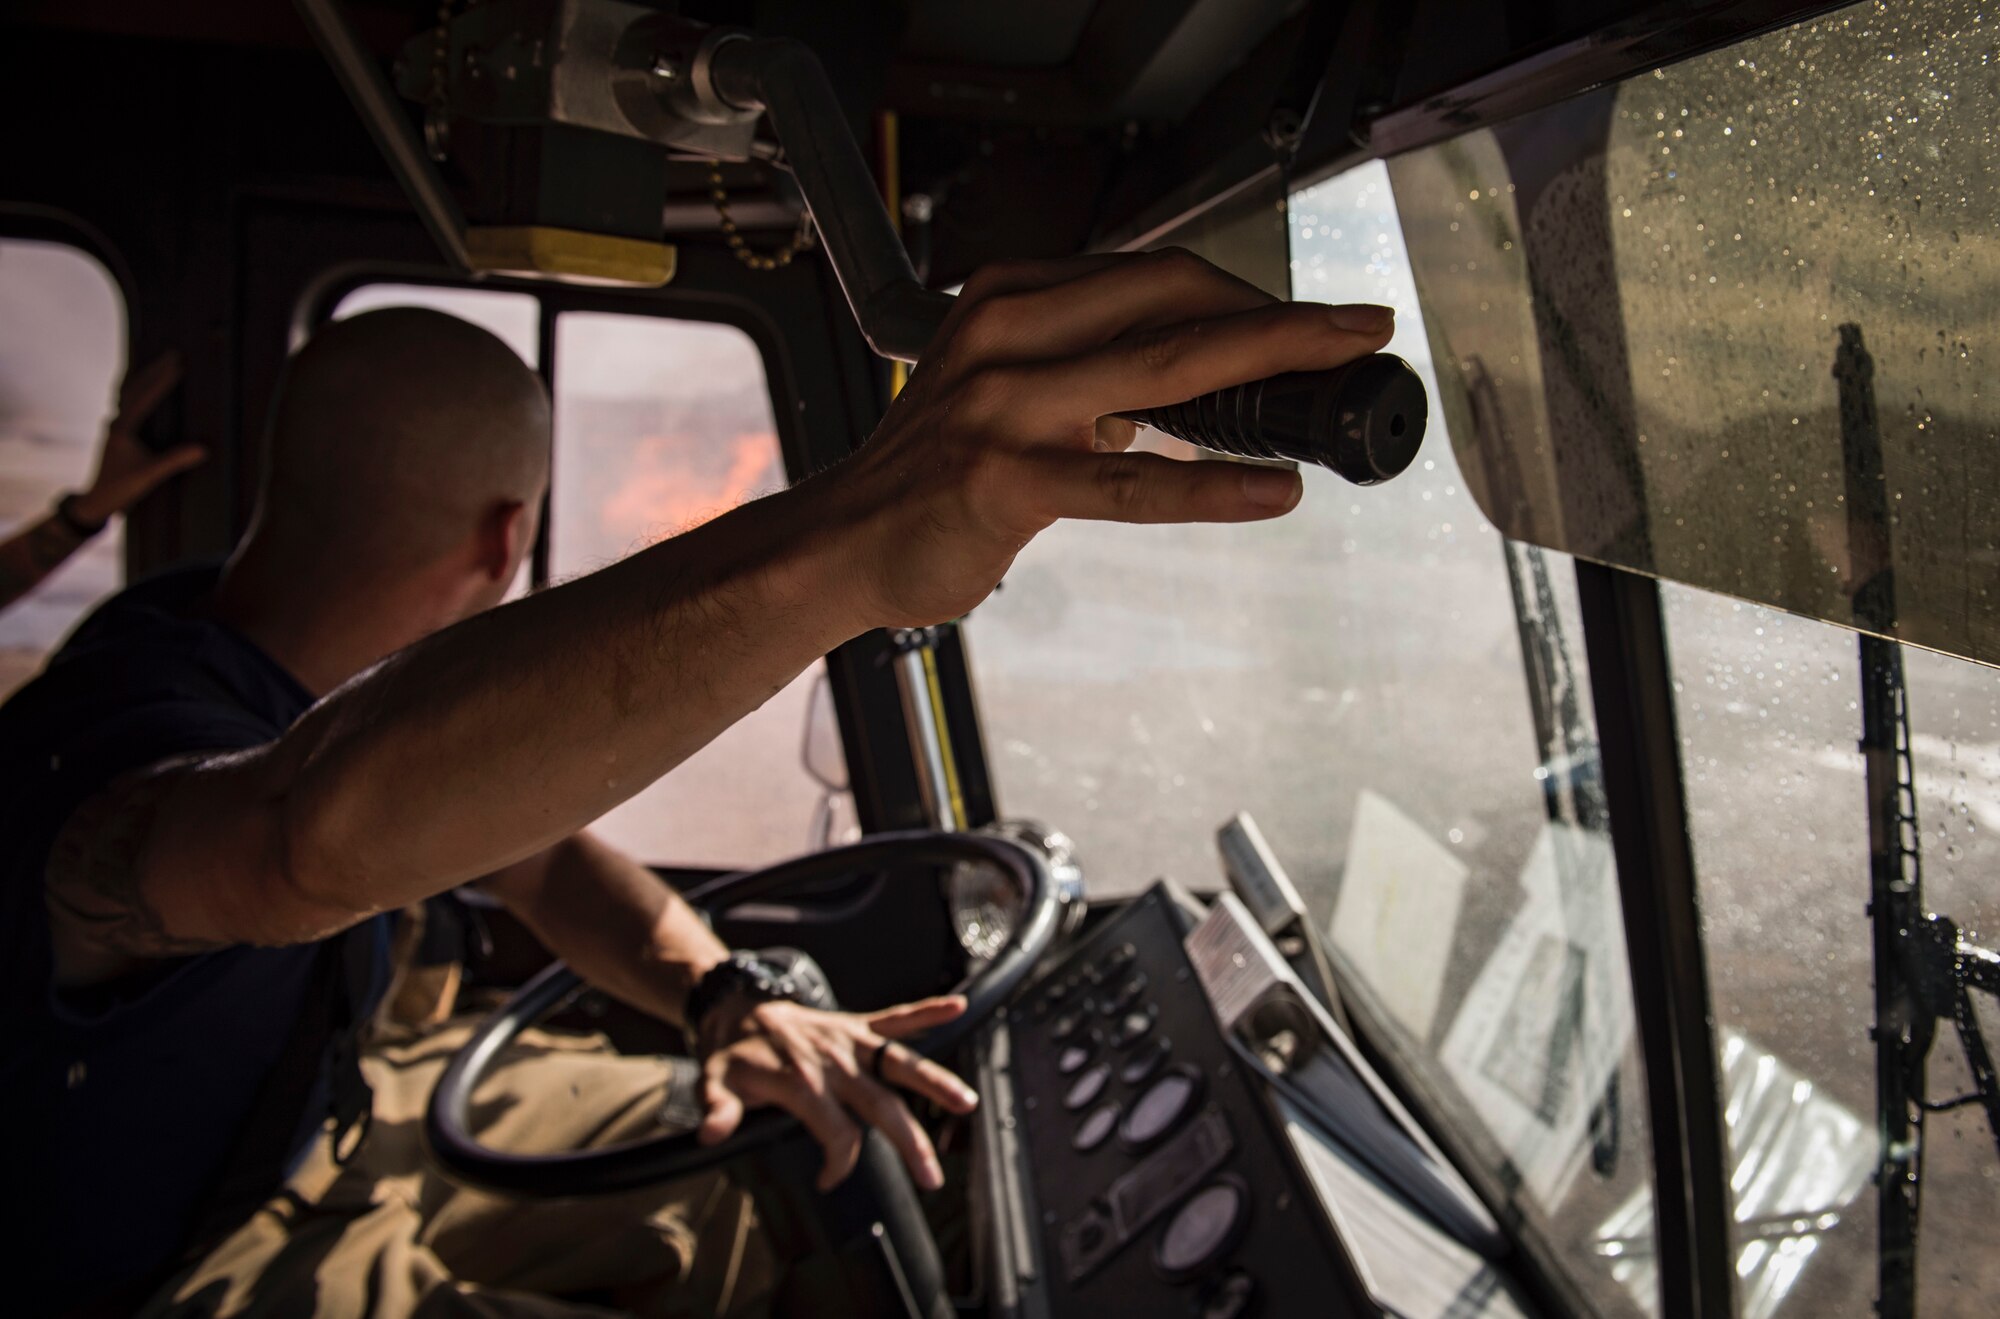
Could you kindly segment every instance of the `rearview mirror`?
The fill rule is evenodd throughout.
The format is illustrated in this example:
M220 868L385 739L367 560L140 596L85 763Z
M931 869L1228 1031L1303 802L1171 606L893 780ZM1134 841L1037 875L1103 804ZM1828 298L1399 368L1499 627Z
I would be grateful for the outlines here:
M843 792L849 787L848 769L832 694L830 677L823 669L813 684L808 703L801 753L802 764L807 773L823 787L832 792Z

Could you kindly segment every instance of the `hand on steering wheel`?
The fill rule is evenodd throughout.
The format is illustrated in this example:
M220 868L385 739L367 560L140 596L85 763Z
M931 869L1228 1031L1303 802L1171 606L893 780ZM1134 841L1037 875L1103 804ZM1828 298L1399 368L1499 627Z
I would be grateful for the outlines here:
M956 1077L927 1061L961 1043L1003 1008L1057 938L1062 904L1045 855L999 834L914 833L876 835L858 843L699 885L686 894L695 907L715 909L775 898L829 879L873 872L923 875L968 862L994 866L1011 881L1022 902L1000 951L972 969L956 994L868 1014L827 1013L774 1003L757 1008L736 1039L723 1041L704 1064L709 1113L699 1132L666 1131L622 1145L543 1154L513 1154L486 1146L472 1132L472 1094L520 1030L554 1012L582 986L577 974L557 962L532 979L478 1029L444 1072L427 1109L424 1136L446 1172L474 1185L514 1194L559 1195L610 1193L663 1182L776 1146L805 1122L828 1150L820 1184L835 1184L853 1168L862 1130L841 1107L844 1102L898 1147L923 1182L922 1160L936 1158L895 1090L935 1097L949 1110L965 1112L977 1101ZM772 1103L781 1111L745 1115L746 1107Z
M735 1133L747 1107L774 1106L790 1112L815 1136L826 1154L818 1185L824 1192L853 1172L862 1148L861 1120L887 1136L919 1186L932 1191L943 1185L943 1174L927 1132L909 1110L900 1092L922 1095L955 1114L969 1113L977 1104L976 1093L948 1069L895 1043L960 1017L967 1000L955 995L932 998L867 1014L829 1012L784 1001L762 1002L722 1024L720 1046L704 1050L702 1098L707 1111L698 1133L702 1145L715 1145Z

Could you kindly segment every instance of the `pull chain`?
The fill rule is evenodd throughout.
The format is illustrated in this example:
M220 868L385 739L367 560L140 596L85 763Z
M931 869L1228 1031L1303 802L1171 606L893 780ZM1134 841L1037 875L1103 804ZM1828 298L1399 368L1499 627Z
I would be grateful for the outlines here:
M720 220L720 226L729 249L742 264L754 270L773 270L788 266L797 254L811 243L810 213L801 213L797 232L784 246L770 253L760 253L752 250L742 236L728 209L729 196L723 180L719 161L711 161L709 172L712 200Z
M450 136L447 98L450 46L449 27L455 0L440 0L437 10L427 101L423 123L423 132L426 148L432 160L442 164L449 156Z

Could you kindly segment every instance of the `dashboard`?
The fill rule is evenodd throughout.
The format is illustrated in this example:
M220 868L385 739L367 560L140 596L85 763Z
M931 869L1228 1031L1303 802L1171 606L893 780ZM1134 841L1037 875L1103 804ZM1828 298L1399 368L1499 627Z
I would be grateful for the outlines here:
M985 1038L979 1063L985 1129L977 1199L988 1219L981 1271L990 1313L1040 1319L1170 1315L1214 1319L1303 1314L1498 1319L1535 1314L1510 1272L1506 1239L1233 894L1204 903L1163 880L1090 933L1025 989Z

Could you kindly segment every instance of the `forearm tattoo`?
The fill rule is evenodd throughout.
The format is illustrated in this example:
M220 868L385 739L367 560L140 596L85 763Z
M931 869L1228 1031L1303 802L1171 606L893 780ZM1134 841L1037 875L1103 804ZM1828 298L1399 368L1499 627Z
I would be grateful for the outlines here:
M133 957L161 958L191 955L226 946L228 942L170 934L158 912L149 903L140 884L140 858L162 802L175 783L174 771L188 761L155 767L120 783L77 808L56 839L45 872L45 898L52 921L64 922L75 935L95 947Z

